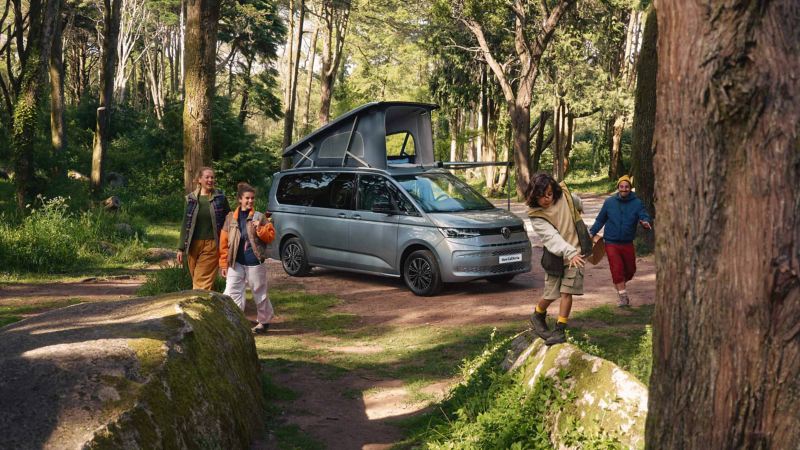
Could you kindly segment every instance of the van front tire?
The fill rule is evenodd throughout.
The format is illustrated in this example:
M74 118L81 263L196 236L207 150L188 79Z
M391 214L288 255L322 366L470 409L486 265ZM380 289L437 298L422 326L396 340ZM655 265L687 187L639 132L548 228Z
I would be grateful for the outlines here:
M403 271L403 278L406 285L415 295L422 296L432 296L437 294L442 288L442 282L439 267L435 257L429 250L417 250L410 254L404 262Z
M300 277L308 275L311 268L309 264L303 243L299 238L294 237L287 240L283 245L281 249L281 259L283 267L286 273L291 276Z

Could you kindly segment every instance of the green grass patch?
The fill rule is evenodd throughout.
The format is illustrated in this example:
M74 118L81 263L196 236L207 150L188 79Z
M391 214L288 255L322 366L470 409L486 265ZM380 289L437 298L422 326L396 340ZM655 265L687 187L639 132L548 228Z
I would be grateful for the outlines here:
M575 170L566 175L566 182L570 189L575 193L607 194L616 191L616 180L611 180L607 174L600 174L590 173L586 171L581 171Z
M158 270L148 273L145 281L135 293L139 296L150 296L192 289L192 279L187 269L183 266L176 263ZM214 285L214 290L218 292L223 292L225 287L225 280L218 276L216 277Z
M283 422L281 418L283 412L282 403L292 401L300 397L297 393L289 389L274 384L270 376L262 371L262 390L265 403L265 411L264 420L265 428L274 434L281 449L315 450L325 448L322 444L314 439L294 425L288 425Z
M145 241L148 247L155 247L171 249L177 248L180 235L180 222L163 222L161 223L148 223L145 227Z
M43 303L35 305L28 305L14 306L8 305L4 306L0 306L0 327L22 320L26 315L37 314L50 310L81 303L80 299L66 299L66 300Z

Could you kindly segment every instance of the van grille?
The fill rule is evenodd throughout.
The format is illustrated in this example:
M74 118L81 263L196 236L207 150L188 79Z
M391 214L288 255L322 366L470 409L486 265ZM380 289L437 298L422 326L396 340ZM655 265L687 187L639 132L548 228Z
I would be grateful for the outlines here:
M501 231L503 227L497 228L483 228L473 229L477 232L482 236L495 235L502 235ZM515 225L507 227L512 233L521 232L525 231L524 225Z
M499 274L511 272L517 272L525 270L526 266L524 262L518 262L514 263L489 266L455 266L455 272L468 273L486 273Z

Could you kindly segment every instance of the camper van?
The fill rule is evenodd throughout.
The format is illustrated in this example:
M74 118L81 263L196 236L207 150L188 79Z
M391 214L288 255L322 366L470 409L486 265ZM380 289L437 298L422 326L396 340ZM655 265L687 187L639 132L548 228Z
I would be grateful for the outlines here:
M285 149L283 156L292 158L292 167L274 175L268 206L276 231L271 257L281 261L284 269L290 276L305 276L316 266L400 278L414 294L424 296L436 295L445 283L484 279L494 282L508 282L516 275L531 270L531 245L521 219L507 210L497 208L477 192L434 161L430 113L437 105L405 102L377 102L364 105L341 116Z

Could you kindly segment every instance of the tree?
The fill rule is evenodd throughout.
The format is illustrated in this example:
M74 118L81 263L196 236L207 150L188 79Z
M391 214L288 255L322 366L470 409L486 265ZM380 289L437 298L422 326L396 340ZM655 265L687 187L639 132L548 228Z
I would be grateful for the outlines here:
M324 33L323 48L321 55L321 72L320 76L321 92L321 100L318 118L321 126L325 124L330 120L330 106L334 84L342 57L344 44L349 22L351 0L322 0L322 9L321 20Z
M760 2L737 0L723 3L658 1L658 78L655 139L657 211L662 232L657 235L657 294L654 321L653 362L646 432L647 448L720 448L777 449L796 448L800 439L800 279L800 77L800 6L795 0Z
M656 109L656 78L658 67L658 63L656 47L657 34L657 19L655 9L651 7L647 12L641 50L639 56L638 62L632 134L632 151L631 172L634 178L637 197L641 199L651 216L655 216L655 197L654 188L655 178L653 164L653 152L652 148Z
M117 42L119 31L121 12L121 4L123 0L103 0L104 7L103 28L103 50L101 64L101 70L99 104L97 108L97 115L92 157L92 166L90 180L90 184L93 191L97 192L102 187L104 172L104 163L107 152L110 132L110 122L114 88L114 77L117 60Z
M50 94L51 106L50 116L51 132L51 141L52 147L55 152L59 152L63 150L66 144L66 134L64 118L64 110L65 106L64 95L64 72L62 39L63 35L63 22L60 12L54 23L52 43L49 61Z
M294 10L290 7L289 13L292 18L291 23L294 24L296 35L295 33L294 41L296 48L286 49L289 53L289 67L287 93L287 97L284 112L284 119L283 136L281 148L285 149L292 143L293 136L295 113L296 94L297 90L299 62L302 48L304 20L306 13L305 0L298 0L298 4L297 9L299 14L296 24L294 20ZM284 158L282 162L282 169L290 168L291 158ZM295 2L291 1L290 6Z
M215 90L217 30L220 12L220 0L186 0L187 14L185 55L185 80L184 85L185 95L183 115L184 184L187 193L193 189L195 176L200 167L209 165L211 161L211 134L212 104Z
M12 159L14 164L17 204L22 209L31 195L31 184L33 176L33 155L38 113L41 107L42 95L42 88L46 83L48 66L55 23L59 15L60 0L47 0L42 11L42 0L31 0L29 4L28 17L28 47L22 47L23 41L20 37L16 43L23 69L17 82L20 86L13 110L12 143ZM15 7L19 37L23 32L23 24L20 4L16 2Z
M482 55L494 74L501 87L510 119L513 138L514 158L518 197L523 197L530 178L530 108L533 96L533 90L538 74L539 64L561 18L573 4L575 0L557 0L551 7L546 0L536 7L523 0L515 0L509 5L500 5L509 9L514 22L497 27L493 22L492 27L496 33L503 29L513 30L513 53L505 55L490 47L491 39L486 37L488 28L483 22L488 20L487 6L482 2L468 2L460 11L456 10L456 16L475 37ZM517 78L516 83L511 78Z

